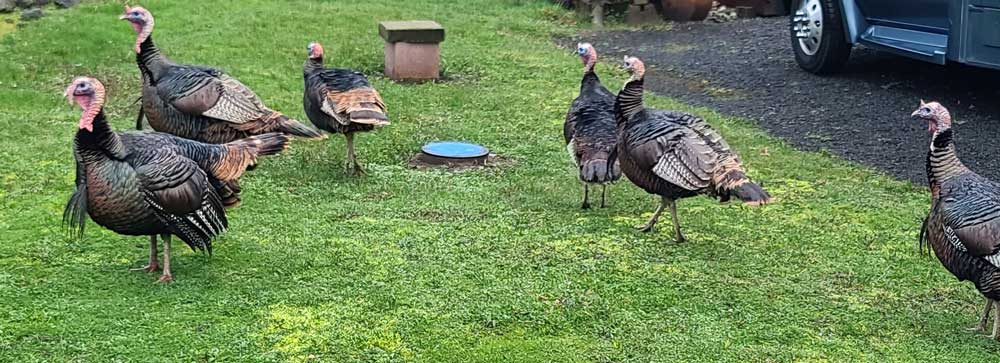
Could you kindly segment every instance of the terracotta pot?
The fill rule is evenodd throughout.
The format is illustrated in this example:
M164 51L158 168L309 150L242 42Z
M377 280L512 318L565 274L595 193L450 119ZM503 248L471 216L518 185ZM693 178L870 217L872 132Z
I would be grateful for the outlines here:
M713 0L659 0L661 14L667 19L677 21L700 21L705 19L712 7Z

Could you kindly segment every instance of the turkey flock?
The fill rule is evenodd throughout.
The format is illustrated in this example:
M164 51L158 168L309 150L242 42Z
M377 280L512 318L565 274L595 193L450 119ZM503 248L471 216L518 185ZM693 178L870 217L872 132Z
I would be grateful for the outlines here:
M87 218L118 234L149 237L149 262L137 271L161 272L158 282L172 282L170 263L171 239L174 235L194 250L212 253L212 240L230 227L225 211L241 202L240 176L256 167L261 157L278 154L288 148L291 138L326 139L321 130L346 137L346 171L354 176L365 173L355 154L354 133L371 131L390 123L385 102L363 74L349 69L325 68L323 47L318 42L308 43L303 70L303 110L315 129L270 108L247 86L217 68L172 62L153 42L154 17L146 8L126 6L120 19L128 22L137 35L133 46L142 84L137 131L113 131L103 109L108 96L102 83L94 77L76 77L65 90L64 96L82 109L73 148L76 168L75 187L62 218L75 234L82 234ZM752 207L771 203L771 196L748 176L738 155L706 120L692 114L646 107L643 102L645 67L642 60L625 55L622 66L631 76L616 95L606 88L594 70L599 55L591 44L581 42L576 49L584 67L578 97L571 102L563 127L564 144L584 189L580 208L591 209L591 188L600 186L600 207L606 207L607 187L624 176L635 185L661 200L649 220L636 228L645 232L652 231L664 209L669 210L675 242L685 242L677 210L677 200L704 194L725 203L735 198ZM932 205L920 229L919 241L928 244L945 268L960 280L970 280L987 301L976 329L987 330L991 310L996 307L991 338L1000 339L1000 185L967 169L956 156L950 112L937 102L922 103L910 116L927 122L931 140L926 162ZM143 118L154 131L142 131Z
M174 63L153 42L154 17L146 8L126 6L120 19L128 22L137 34L134 49L142 83L141 105L136 127L141 130L143 117L155 131L119 132L112 130L102 109L107 96L102 82L92 77L75 78L63 95L83 109L74 143L76 166L75 190L65 209L63 219L75 232L82 234L87 216L99 225L120 234L151 237L148 265L138 270L149 272L162 271L158 282L171 282L173 278L170 268L170 238L175 235L194 250L212 253L211 240L229 228L225 210L240 204L239 176L256 166L259 157L280 153L288 147L289 136L318 139L327 137L321 132L268 107L250 88L220 70L211 67ZM389 124L384 102L362 74L346 69L323 68L322 46L311 42L303 69L305 88L303 100L306 113L314 125L329 132L344 134L348 140L348 171L355 174L363 172L356 160L353 142L354 134ZM163 265L159 261L157 236L162 240Z
M571 104L564 125L564 133L570 155L579 170L579 177L584 185L583 209L589 208L589 184L602 185L601 207L605 206L605 184L616 181L623 172L630 181L647 192L661 197L661 202L648 222L636 228L647 233L652 230L664 208L669 208L676 242L684 242L685 238L681 232L676 207L676 200L703 194L716 197L723 203L734 197L750 205L761 205L771 201L769 194L747 177L737 156L721 136L704 119L688 113L647 108L643 105L643 83L645 68L642 61L634 57L625 56L623 66L631 75L618 95L611 94L601 83L593 68L597 58L597 52L590 43L579 43L577 51L584 65L584 72L579 95Z

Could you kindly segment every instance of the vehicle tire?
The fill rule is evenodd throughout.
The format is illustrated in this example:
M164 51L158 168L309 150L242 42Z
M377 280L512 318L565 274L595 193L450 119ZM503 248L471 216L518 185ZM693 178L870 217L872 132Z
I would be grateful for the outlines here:
M852 49L852 45L848 43L842 15L842 10L838 0L796 0L789 26L790 38L796 61L802 69L815 74L830 74L838 71L846 64Z

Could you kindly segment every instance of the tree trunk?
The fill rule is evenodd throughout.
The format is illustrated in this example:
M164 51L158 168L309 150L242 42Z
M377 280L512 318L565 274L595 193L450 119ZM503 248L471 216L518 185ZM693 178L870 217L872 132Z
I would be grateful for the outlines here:
M603 28L604 14L604 6L605 0L591 0L591 9L592 23L595 28Z

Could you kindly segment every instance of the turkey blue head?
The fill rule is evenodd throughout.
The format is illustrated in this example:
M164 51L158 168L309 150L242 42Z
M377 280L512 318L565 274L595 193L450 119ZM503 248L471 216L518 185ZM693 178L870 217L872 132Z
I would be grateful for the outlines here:
M578 43L578 47L576 53L579 55L584 66L584 72L586 73L592 71L595 64L597 60L597 55L596 51L593 46L589 43Z
M643 79L645 70L643 62L637 58L626 55L623 59L623 63L622 67L631 74L630 81L639 80Z
M121 20L127 20L133 28L137 34L137 37L134 49L136 53L140 53L140 45L151 35L154 25L154 19L151 13L147 10L140 6L132 7L125 5L124 12L119 18Z
M912 117L924 120L928 123L928 132L933 134L950 128L951 124L951 117L948 110L938 102L932 102L926 103L921 99L919 108L912 113L911 116Z
M323 58L324 50L320 43L316 42L310 42L307 48L309 59L320 60Z
M105 100L105 88L101 82L91 77L77 77L72 82L64 91L64 96L69 100L70 105L77 104L84 110L79 121L79 129L84 129L88 131L93 131L93 121L102 108Z

